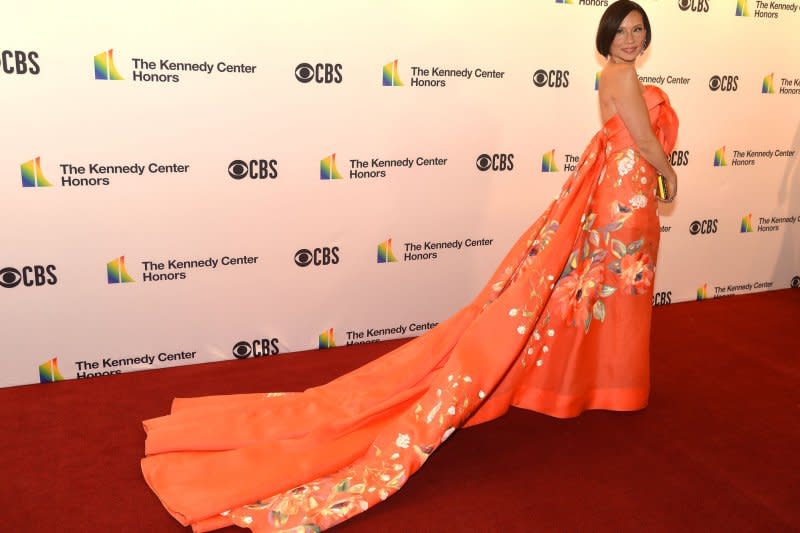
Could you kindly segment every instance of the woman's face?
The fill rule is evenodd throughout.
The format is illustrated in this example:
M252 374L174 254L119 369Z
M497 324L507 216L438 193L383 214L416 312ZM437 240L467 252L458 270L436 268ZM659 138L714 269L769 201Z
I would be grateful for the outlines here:
M633 10L625 17L617 30L615 37L610 46L610 61L616 63L632 63L642 53L646 36L646 31L640 11Z

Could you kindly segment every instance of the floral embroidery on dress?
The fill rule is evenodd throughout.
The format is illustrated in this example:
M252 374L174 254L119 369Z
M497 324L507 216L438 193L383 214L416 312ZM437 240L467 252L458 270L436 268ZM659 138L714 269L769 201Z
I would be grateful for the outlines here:
M396 446L400 448L408 448L410 443L410 439L409 435L401 433L399 433L395 442Z
M647 199L645 195L638 193L632 197L629 201L630 206L634 209L639 209L644 208L647 204Z
M588 330L592 307L599 296L599 291L604 277L605 267L602 263L586 262L581 270L574 270L560 281L553 294L553 298L558 302L562 318L573 324L581 324Z
M626 176L632 170L635 165L636 159L636 154L632 148L628 148L628 149L621 153L617 161L617 168L619 176L622 177Z
M637 253L623 257L620 263L620 278L623 284L623 290L628 294L634 295L645 293L652 285L654 273L649 254Z

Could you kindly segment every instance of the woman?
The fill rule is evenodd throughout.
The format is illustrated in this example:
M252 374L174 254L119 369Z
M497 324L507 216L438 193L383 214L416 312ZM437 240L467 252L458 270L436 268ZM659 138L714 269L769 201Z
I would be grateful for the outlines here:
M600 84L600 103L605 123L590 143L558 197L513 246L489 282L474 301L433 330L374 361L327 384L298 393L242 395L175 400L171 415L146 421L146 457L142 462L144 477L173 516L196 531L206 531L235 524L257 532L279 530L320 531L372 507L395 492L455 430L498 417L513 405L560 417L576 416L585 409L635 410L646 406L649 389L649 335L652 291L659 235L656 201L656 172L665 175L669 200L675 195L677 179L665 155L674 145L678 122L665 95L657 87L640 87L633 62L650 43L650 24L643 10L633 2L621 0L609 6L599 25L597 49L609 58Z

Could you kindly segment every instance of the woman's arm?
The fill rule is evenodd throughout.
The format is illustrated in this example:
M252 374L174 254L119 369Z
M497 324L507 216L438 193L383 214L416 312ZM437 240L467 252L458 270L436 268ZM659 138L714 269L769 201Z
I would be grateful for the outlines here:
M620 117L628 130L642 155L658 172L666 178L668 190L667 198L671 200L677 192L677 175L662 148L652 129L647 108L640 87L635 70L631 68L623 68L615 72L615 82L610 96Z

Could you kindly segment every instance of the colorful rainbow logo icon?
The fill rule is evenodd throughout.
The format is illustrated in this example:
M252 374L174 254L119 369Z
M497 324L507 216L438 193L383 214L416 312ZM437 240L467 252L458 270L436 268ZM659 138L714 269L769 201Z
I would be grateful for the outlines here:
M338 170L336 166L336 154L334 153L329 156L322 159L320 163L320 179L323 180L339 179L343 179Z
M394 60L393 62L388 63L383 66L382 78L382 82L383 86L402 86L404 85L400 79L398 72L398 60Z
M45 177L41 168L40 161L40 157L37 157L20 165L21 169L22 187L51 187L52 185Z
M740 232L743 233L748 233L753 232L752 223L752 214L748 214L742 218Z
M124 255L107 263L107 274L108 284L129 283L134 281L132 277L126 272L125 261Z
M386 263L397 262L397 260L393 253L392 246L392 239L390 238L385 241L379 244L377 248L377 263Z
M774 72L764 77L762 85L762 94L774 94Z
M574 0L555 0L555 3L558 4L574 4Z
M737 0L736 16L742 16L749 17L750 15L749 8L748 10L747 0Z
M334 336L334 330L335 329L331 328L324 332L319 335L319 349L326 349L336 347Z
M113 49L109 49L108 51L102 52L94 56L94 64L95 80L123 80L123 77L118 72L114 63L113 54Z
M542 172L558 172L558 168L555 159L555 151L554 149L550 151L543 154L542 159L542 164L541 166Z
M714 166L717 167L727 166L725 155L725 145L715 151L714 160Z
M697 301L701 301L707 299L708 299L707 290L708 285L706 282L703 286L698 288L697 291Z
M39 373L40 383L50 383L64 380L64 377L59 372L57 358L53 358L39 366Z

